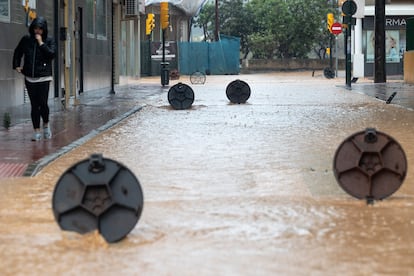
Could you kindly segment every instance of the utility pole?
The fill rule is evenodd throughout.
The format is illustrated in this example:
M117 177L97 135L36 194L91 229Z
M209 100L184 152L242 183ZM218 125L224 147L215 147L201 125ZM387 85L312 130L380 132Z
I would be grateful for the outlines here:
M357 6L355 2L351 0L346 0L342 5L342 11L344 15L344 23L346 24L345 41L346 69L346 86L351 89L351 78L352 60L351 62L352 54L351 56L352 51L351 47L352 43L351 34L352 34L351 30L353 23L352 16L356 13L357 9Z
M375 59L374 68L374 83L386 83L386 72L385 67L386 63L385 27L385 0L375 0L375 54L374 61Z
M68 108L69 104L70 94L70 70L69 70L71 65L70 48L70 34L68 29L69 21L69 2L68 0L64 0L64 19L65 41L65 45L64 49L65 53L64 64L65 62L64 71L64 83L65 99L64 104L65 102L65 108Z
M116 93L114 88L115 86L115 45L114 32L115 12L115 5L114 1L112 1L111 8L111 53L111 85L109 93L111 94L115 94Z
M218 0L215 0L215 41L219 41L219 11Z

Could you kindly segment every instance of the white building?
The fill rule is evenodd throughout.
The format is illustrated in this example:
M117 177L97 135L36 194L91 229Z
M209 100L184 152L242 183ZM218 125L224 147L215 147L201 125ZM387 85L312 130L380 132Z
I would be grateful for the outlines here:
M386 15L385 24L386 22L386 71L387 75L403 75L403 60L407 36L406 31L407 19L414 16L414 1L406 0L388 0L385 11ZM374 26L375 18L375 0L354 0L359 7L364 7L363 12L358 17L358 12L353 34L354 39L353 56L353 77L372 76L374 68L374 46L375 30Z

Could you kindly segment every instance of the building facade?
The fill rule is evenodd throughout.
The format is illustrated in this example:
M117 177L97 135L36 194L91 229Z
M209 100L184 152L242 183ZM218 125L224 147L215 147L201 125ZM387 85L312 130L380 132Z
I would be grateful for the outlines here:
M406 44L407 36L406 29L408 17L414 17L414 5L413 1L407 0L390 0L386 2L385 16L386 48L386 75L404 75L404 54L406 50ZM375 26L374 27L375 17L375 0L355 0L360 11L360 15L356 17L356 22L353 33L353 77L373 76L374 72Z
M25 89L23 76L12 70L12 58L14 49L22 36L27 33L27 28L34 16L39 15L44 17L48 20L49 34L55 38L57 46L57 53L54 63L54 80L51 85L50 98L76 98L79 94L100 89L111 89L113 77L115 84L119 81L120 75L139 76L140 60L138 47L140 39L140 15L145 9L144 0L141 0L142 11L139 7L139 0L132 0L132 6L126 7L126 1L108 0L73 0L51 1L25 0L0 0L0 36L7 39L0 39L0 107L12 107L29 102Z

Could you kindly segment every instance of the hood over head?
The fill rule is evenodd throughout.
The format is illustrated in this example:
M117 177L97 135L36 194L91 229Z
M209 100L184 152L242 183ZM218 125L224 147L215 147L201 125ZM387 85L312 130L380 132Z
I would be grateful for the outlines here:
M34 28L37 27L41 28L43 31L42 38L45 39L47 38L48 34L47 22L45 18L40 16L37 16L32 22L29 28L29 32L31 36L34 36Z

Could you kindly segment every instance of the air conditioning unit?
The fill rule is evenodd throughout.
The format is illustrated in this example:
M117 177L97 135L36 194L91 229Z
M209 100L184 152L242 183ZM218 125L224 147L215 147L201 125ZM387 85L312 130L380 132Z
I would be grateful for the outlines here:
M125 6L124 15L128 17L131 16L138 16L139 14L139 0L125 0Z

